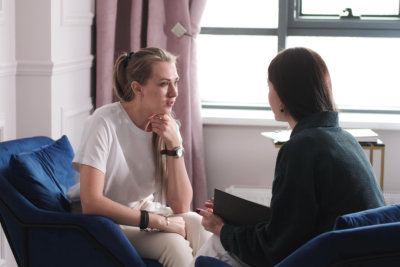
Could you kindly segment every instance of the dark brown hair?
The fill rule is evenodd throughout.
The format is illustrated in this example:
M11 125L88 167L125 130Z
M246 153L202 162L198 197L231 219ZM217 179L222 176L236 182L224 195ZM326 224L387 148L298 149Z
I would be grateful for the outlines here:
M330 75L327 67L320 55L310 49L299 47L282 50L271 62L268 69L268 79L273 85L287 112L297 121L298 121L314 113L325 111L332 111L336 110L333 100Z

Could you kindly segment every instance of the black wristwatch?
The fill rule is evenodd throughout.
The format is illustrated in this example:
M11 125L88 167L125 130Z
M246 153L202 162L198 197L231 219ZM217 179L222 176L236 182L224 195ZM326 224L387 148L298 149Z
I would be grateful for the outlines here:
M171 150L166 150L168 149L161 150L161 154L164 154L168 156L173 156L177 158L183 157L184 153L184 148L181 146L177 146L179 147L176 147Z

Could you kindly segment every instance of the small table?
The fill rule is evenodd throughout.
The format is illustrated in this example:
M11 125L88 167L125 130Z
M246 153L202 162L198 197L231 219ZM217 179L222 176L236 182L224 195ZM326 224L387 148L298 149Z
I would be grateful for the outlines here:
M371 165L373 166L373 154L374 150L380 150L381 155L380 168L380 176L379 183L380 181L380 186L383 192L384 180L384 170L385 150L385 145L382 141L378 139L377 142L359 142L363 149L369 151L369 157Z

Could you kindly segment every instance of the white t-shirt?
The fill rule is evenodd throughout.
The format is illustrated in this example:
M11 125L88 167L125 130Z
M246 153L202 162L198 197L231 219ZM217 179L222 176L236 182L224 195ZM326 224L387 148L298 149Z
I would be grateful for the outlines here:
M156 190L155 179L155 161L152 146L152 132L143 131L134 124L122 106L120 101L100 107L89 118L85 127L80 145L74 158L72 163L74 168L79 172L81 163L98 169L105 174L104 189L103 195L115 201L133 208L138 208L144 204L144 202L153 200L153 194ZM79 200L80 183L70 188L67 194L72 200Z

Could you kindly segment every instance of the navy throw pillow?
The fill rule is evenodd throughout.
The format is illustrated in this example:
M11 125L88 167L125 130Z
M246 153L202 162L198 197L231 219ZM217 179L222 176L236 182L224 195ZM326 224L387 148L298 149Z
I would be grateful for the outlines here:
M334 227L335 230L345 229L358 227L372 225L388 223L396 222L400 222L400 204L396 204L392 205L386 206L381 207L344 215L337 217Z
M40 150L12 155L10 159L9 180L20 192L36 206L43 209L55 211L70 211L70 200L66 195L67 189L75 183L75 171L71 165L74 153L67 136L64 135L54 143L50 145L42 147Z

